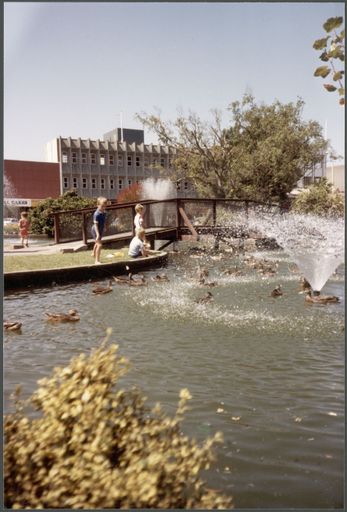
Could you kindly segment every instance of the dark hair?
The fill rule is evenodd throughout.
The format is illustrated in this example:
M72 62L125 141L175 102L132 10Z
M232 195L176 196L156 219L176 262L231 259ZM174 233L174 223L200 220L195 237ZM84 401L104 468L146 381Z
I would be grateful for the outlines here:
M26 211L22 212L21 211L21 215L25 217L29 216L28 215L28 212Z

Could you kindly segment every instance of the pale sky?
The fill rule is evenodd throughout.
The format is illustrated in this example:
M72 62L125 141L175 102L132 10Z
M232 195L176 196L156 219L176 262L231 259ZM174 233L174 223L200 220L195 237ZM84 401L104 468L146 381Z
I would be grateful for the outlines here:
M44 161L44 145L56 137L102 138L103 134L120 125L120 112L123 112L123 127L142 129L141 124L133 117L140 112L154 113L159 108L164 119L175 120L179 109L195 111L203 120L209 121L211 108L222 109L225 125L231 117L227 109L232 101L241 100L244 92L253 93L257 102L272 103L276 98L284 103L296 101L299 96L305 101L303 118L316 120L321 124L337 153L344 155L344 108L338 104L338 93L328 93L323 87L324 80L313 76L315 68L323 64L319 59L320 52L312 48L313 41L326 35L322 26L328 17L344 16L344 3L207 3L104 3L100 2L62 3L4 3L4 159ZM145 143L157 142L153 134L145 132Z

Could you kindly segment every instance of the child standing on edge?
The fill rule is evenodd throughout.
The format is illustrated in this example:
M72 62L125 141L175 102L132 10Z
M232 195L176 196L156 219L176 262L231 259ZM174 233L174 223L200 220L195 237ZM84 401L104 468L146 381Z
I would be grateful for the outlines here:
M135 207L136 214L134 220L134 224L136 229L139 228L143 228L144 226L144 220L142 214L144 209L143 205L139 204L138 203Z
M92 254L95 258L95 264L101 264L100 260L100 256L102 245L101 239L104 231L106 215L105 210L106 210L107 200L105 197L99 197L97 200L97 208L93 215L92 237L94 238L95 242L93 249Z
M21 244L24 246L28 247L28 232L30 225L30 223L28 217L28 212L21 212L21 217L18 224L19 228L19 234L21 238Z

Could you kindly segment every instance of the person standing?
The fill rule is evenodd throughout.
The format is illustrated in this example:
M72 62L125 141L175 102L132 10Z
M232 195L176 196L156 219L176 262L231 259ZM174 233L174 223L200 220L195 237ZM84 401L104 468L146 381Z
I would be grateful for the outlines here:
M138 203L135 207L136 214L134 218L134 224L136 229L139 228L144 228L144 224L143 213L144 208L143 205L139 204Z
M105 209L106 211L107 199L104 197L99 197L97 200L97 208L93 215L92 236L95 241L92 253L92 255L95 259L95 264L101 264L100 259L101 250L102 246L102 238L104 231L106 215Z
M30 225L30 222L28 218L28 212L21 212L21 217L18 224L19 230L19 234L21 238L21 244L26 247L28 247L28 237L29 233L28 233Z

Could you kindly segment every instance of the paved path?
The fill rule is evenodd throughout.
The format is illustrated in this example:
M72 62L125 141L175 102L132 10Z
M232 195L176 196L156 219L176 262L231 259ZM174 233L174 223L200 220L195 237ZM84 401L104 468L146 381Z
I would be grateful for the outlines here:
M41 245L37 244L30 244L30 238L29 240L29 248L26 247L18 249L13 249L13 245L8 245L4 244L4 254L7 255L37 254L54 254L59 253L65 250L76 252L78 251L87 249L87 246L81 241L70 242L58 244L53 243Z

